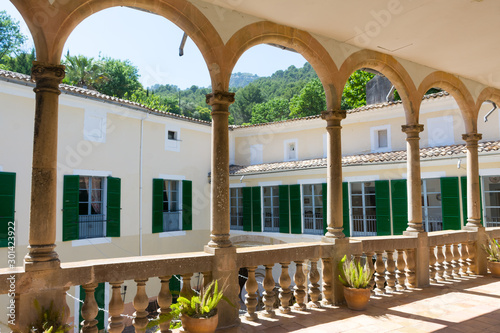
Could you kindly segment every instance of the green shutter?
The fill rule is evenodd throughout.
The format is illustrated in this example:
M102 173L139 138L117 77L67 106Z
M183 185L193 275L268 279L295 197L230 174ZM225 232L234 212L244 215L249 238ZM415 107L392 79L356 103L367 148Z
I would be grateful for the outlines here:
M164 179L153 179L152 196L152 233L159 233L163 231L163 201Z
M462 200L463 220L463 225L466 225L468 216L467 213L467 177L464 176L460 178L462 195ZM480 180L479 184L480 188L480 194L481 192L480 199L481 220L482 225L484 226L483 216L482 197L482 183Z
M259 187L252 187L252 230L255 232L262 232L261 219L262 214L261 209L261 188Z
M105 283L99 283L95 290L94 295L97 304L100 309L105 309ZM104 330L105 326L104 325L104 311L99 310L98 314L96 318L98 322L97 326L98 330ZM81 314L81 311L83 304L79 302L79 321L78 326L81 330L81 324L84 319ZM80 285L80 299L85 301L85 292L84 288Z
M121 209L120 205L121 197L121 178L107 177L107 228L106 237L120 237L120 217Z
M393 227L394 235L401 235L407 228L408 224L407 187L407 179L400 179L398 180L391 180L392 207L393 221Z
M0 247L8 247L8 240L9 222L14 222L15 214L15 201L16 179L16 174L14 173L0 172ZM14 227L13 225L10 226Z
M390 212L390 197L389 180L376 180L375 183L376 207L376 221L377 235L382 236L387 235L391 235Z
M182 230L192 230L192 217L193 213L192 206L192 181L187 180L183 180L182 183Z
M243 217L243 230L246 231L251 231L252 229L252 188L250 187L244 187L243 186L242 191Z
M63 196L63 241L67 241L79 239L79 175L64 175Z
M342 187L343 215L343 233L344 233L346 237L350 237L350 216L349 203L349 199L348 182L344 182L342 183Z
M328 217L327 200L328 200L327 193L327 183L323 183L322 186L322 191L323 211L323 222L324 234L326 234L328 225L327 215Z
M289 189L289 185L279 185L279 207L280 229L280 233L290 233L290 212Z
M460 215L460 207L459 186L459 182L458 177L444 177L440 179L441 191L442 218L443 220L443 230L461 230Z
M289 189L290 191L290 201L291 223L291 232L294 234L301 234L302 232L301 204L300 185L296 184L297 185L290 185Z
M181 276L179 275L174 275L170 278L169 283L169 289L172 296L172 303L176 303L180 293L181 287L181 281L180 283Z

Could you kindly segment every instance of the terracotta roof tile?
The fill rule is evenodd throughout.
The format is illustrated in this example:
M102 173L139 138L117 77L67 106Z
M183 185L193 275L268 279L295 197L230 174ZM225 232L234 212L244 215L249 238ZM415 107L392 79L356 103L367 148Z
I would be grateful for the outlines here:
M327 164L326 158L319 158L315 159L286 162L277 162L246 166L230 165L230 175L237 175L295 170L300 170L318 168L326 168ZM369 164L379 163L398 162L406 161L406 150L380 153L374 153L344 156L342 158L342 165L347 166ZM423 160L452 155L461 156L465 155L467 151L465 144L455 145L436 147L420 148L420 157ZM484 153L500 151L500 141L490 141L488 142L479 142L478 147L479 154Z

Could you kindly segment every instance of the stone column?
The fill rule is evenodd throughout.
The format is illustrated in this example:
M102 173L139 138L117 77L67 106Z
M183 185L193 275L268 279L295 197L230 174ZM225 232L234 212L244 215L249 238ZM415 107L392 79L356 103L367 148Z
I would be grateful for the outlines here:
M423 232L422 223L421 184L420 162L419 141L419 133L423 131L423 125L417 124L415 125L402 125L402 131L406 133L407 137L407 182L408 204L408 224L407 231L414 232Z
M474 274L487 274L487 257L485 252L482 248L482 245L487 243L487 238L484 226L481 223L481 215L480 198L479 171L478 148L478 141L482 139L482 134L476 133L469 133L462 136L463 140L466 141L467 155L467 223L465 229L477 232L477 239L475 243L476 248L475 249L476 256L474 258Z
M327 120L327 199L327 212L325 212L327 217L327 229L326 238L344 238L343 227L343 214L342 210L343 206L342 197L342 159L341 136L341 121L346 118L346 111L342 110L336 111L324 111L321 115L322 119Z
M234 101L234 93L218 91L207 95L206 103L212 106L212 146L211 169L211 240L208 244L209 247L223 248L232 246L229 240L230 225L229 214L229 146L228 127L229 107Z
M32 169L31 214L30 218L29 251L25 258L25 270L36 269L58 268L60 263L55 249L56 231L56 201L57 179L57 148L58 126L58 97L60 93L59 86L65 75L64 66L60 65L52 65L35 61L32 70L32 78L37 82L34 91L36 95L34 133L34 140Z
M224 285L225 289L224 295L238 306L239 285L238 276L238 268L236 262L236 248L232 246L229 237L230 228L229 211L229 144L228 129L229 105L234 102L234 93L218 91L207 95L206 102L212 106L212 153L211 176L211 240L205 248L205 251L214 255L212 278L218 281L220 288ZM238 308L232 307L225 302L221 302L218 307L219 319L218 328L234 326L239 323Z

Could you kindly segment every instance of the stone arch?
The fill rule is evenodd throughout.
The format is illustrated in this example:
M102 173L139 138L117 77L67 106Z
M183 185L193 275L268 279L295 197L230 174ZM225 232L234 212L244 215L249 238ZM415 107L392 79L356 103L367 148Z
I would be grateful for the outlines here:
M244 52L252 47L260 44L271 43L281 45L295 50L303 56L313 67L322 83L325 90L327 105L327 109L340 108L340 96L337 96L336 83L338 70L336 65L326 50L312 35L305 31L267 21L262 21L251 24L244 27L235 33L226 44L224 52L224 67L221 85L224 89L228 89L230 76L235 65ZM338 101L338 105L333 105Z
M418 105L415 99L417 94L415 86L409 74L397 60L391 56L382 53L369 50L361 50L349 56L342 65L339 72L340 76L340 86L342 91L347 81L352 73L362 68L369 68L377 71L386 76L396 88L400 96L404 106L407 124L417 124L419 116L418 109Z
M469 133L473 133L477 132L477 113L474 112L476 106L470 93L461 80L457 77L448 73L440 71L436 71L428 75L422 82L419 87L418 92L419 102L421 103L423 97L428 90L432 88L439 88L448 92L455 100L459 106L465 126L466 132Z
M29 27L35 43L38 61L59 65L64 45L68 37L78 24L93 14L105 9L120 6L127 6L147 11L161 16L169 20L185 31L198 47L207 64L213 82L218 82L220 53L224 44L217 31L206 17L192 4L185 0L152 0L148 1L126 0L83 0L57 1L50 5L49 1L29 0L12 0L13 4L17 7Z
M482 104L487 101L491 101L495 103L498 106L500 106L500 90L495 88L490 87L486 87L488 88L483 89L479 96L474 109L474 115L477 120L477 118Z

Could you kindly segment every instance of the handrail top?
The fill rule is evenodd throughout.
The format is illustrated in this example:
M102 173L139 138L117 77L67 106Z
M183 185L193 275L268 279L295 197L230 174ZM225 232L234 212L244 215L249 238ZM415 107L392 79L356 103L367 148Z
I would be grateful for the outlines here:
M331 245L330 243L312 242L302 242L300 243L290 243L282 244L264 245L260 246L242 247L236 249L238 254L254 252L266 251L279 250L296 248L307 247L311 247L320 246L324 244L327 245Z

